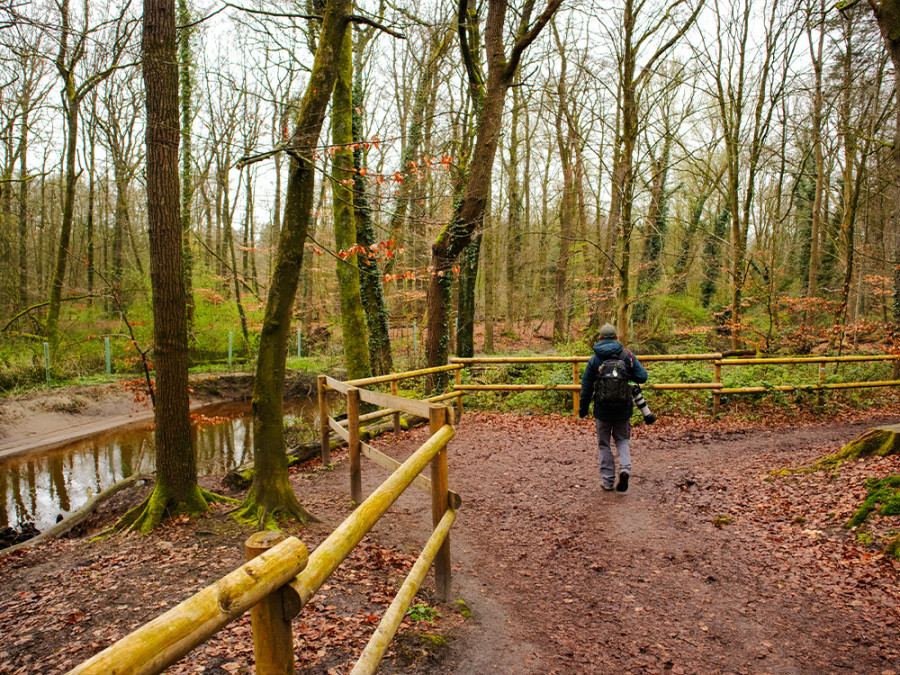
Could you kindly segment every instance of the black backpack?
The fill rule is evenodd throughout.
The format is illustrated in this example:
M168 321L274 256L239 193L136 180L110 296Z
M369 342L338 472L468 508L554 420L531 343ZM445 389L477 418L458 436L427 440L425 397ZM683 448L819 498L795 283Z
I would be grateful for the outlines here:
M593 400L595 406L621 406L631 403L632 399L631 388L629 384L628 371L624 358L624 350L617 356L611 357L600 364L595 382Z

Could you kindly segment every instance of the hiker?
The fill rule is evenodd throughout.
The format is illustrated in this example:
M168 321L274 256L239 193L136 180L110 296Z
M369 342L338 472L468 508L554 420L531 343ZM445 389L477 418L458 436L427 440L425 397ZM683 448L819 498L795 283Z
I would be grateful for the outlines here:
M632 389L629 382L644 383L649 375L631 351L627 350L618 341L615 327L607 323L600 330L600 341L593 346L593 353L582 376L579 414L581 418L586 417L592 400L598 441L601 479L603 489L609 491L615 489L619 492L626 492L632 468L630 453L631 418L633 411ZM611 447L611 438L615 440L619 461L620 473L616 484L615 463Z

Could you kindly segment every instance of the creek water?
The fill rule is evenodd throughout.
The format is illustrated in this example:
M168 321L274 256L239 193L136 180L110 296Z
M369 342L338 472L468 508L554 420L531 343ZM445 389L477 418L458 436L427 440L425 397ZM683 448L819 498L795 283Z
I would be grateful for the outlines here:
M59 515L67 516L104 489L133 474L143 446L142 472L151 472L155 467L152 427L120 431L112 430L108 433L51 451L13 458L0 463L0 527L33 523L40 531L55 523ZM216 404L195 410L204 417L192 425L192 438L199 476L223 474L253 458L253 438L249 402ZM314 399L285 401L285 417L299 418L311 427L318 422L318 409Z

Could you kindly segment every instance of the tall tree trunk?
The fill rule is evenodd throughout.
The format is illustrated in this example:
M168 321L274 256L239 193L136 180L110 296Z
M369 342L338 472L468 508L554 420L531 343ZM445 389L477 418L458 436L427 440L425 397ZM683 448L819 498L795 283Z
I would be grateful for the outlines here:
M555 123L556 137L563 177L563 188L559 213L560 230L559 247L554 277L554 306L553 339L556 344L565 343L568 339L567 322L568 306L570 302L568 278L568 267L571 256L576 210L574 183L574 164L572 148L573 136L571 127L564 134L563 127L567 94L565 79L566 73L564 60L558 84L559 104Z
M95 171L95 136L93 128L93 123L96 112L92 104L91 128L88 133L87 140L89 145L88 152L88 172L89 176L88 197L88 205L86 222L87 256L87 293L92 294L94 286L94 260L95 254L94 250L95 228L95 194L96 190ZM88 305L92 304L92 299L88 297Z
M495 228L491 224L489 199L485 215L485 227L482 232L481 242L479 254L479 262L482 272L484 292L484 343L483 348L485 353L492 354L495 350L495 335L496 293L496 267L492 259L496 245L497 234Z
M157 476L154 490L144 503L125 515L119 524L147 533L167 515L208 511L207 494L197 484L195 455L192 449L189 406L187 330L182 253L182 230L180 220L178 152L179 121L178 116L178 78L174 0L144 0L143 70L146 95L147 123L146 127L148 216L150 231L151 280L153 292L154 334L156 377L155 415L155 435Z
M19 186L18 215L18 266L19 270L18 289L18 302L21 309L28 307L28 272L27 249L28 227L28 197L29 181L27 175L27 141L29 126L28 117L29 103L27 99L22 104L22 118L20 124L20 145L19 156L20 166L19 170L21 182Z
M283 222L275 264L269 288L262 328L252 403L256 452L254 483L236 516L260 524L273 524L272 515L282 511L305 522L312 517L300 504L293 492L288 477L284 438L282 406L288 338L291 332L290 321L303 260L304 244L314 199L315 175L314 154L337 73L337 60L347 28L351 5L350 0L331 0L326 6L314 63L297 116L295 129L290 143L292 150Z
M700 227L703 213L706 203L712 193L704 191L698 196L692 199L690 206L690 216L687 225L678 245L678 253L673 272L673 280L672 293L684 293L687 286L687 278L692 261L695 237Z
M506 303L504 331L514 335L517 301L517 276L516 271L522 264L520 233L522 229L522 198L519 177L519 121L522 105L520 89L514 86L508 155L508 210L506 272Z
M223 245L230 261L230 269L235 302L239 317L241 331L246 351L250 353L249 333L245 311L242 302L241 281L234 242L233 219L239 197L240 185L240 177L238 181L238 185L233 203L230 203L228 177L226 171L223 189ZM230 161L225 163L230 166Z
M821 0L819 7L821 18L818 43L814 50L811 29L807 29L811 58L814 69L814 86L812 120L813 124L812 128L816 174L814 199L811 222L809 273L807 283L807 297L810 301L816 297L820 255L819 240L822 218L822 208L825 170L822 131L824 97L823 92L823 49L826 30L824 24L826 9L825 1ZM809 302L805 315L804 324L809 327L814 322L813 303Z
M52 349L56 350L59 344L58 327L62 298L62 291L66 275L72 228L74 218L75 192L77 180L76 165L77 141L79 109L80 100L73 96L67 97L66 114L67 132L66 136L65 187L61 228L56 253L56 260L51 284L46 327L46 333Z
M338 71L332 99L332 142L336 148L332 160L332 196L334 220L335 246L340 256L336 264L340 302L340 311L343 334L342 340L348 379L364 378L372 375L367 338L366 319L361 301L358 256L354 249L357 243L353 196L354 172L352 114L353 63L352 32L347 31L338 58Z
M900 97L900 0L867 0L875 16L893 67L895 97ZM900 222L900 105L895 105L895 115L894 140L892 150L894 188L897 202L894 208L895 222ZM892 314L895 334L900 332L900 270L900 248L896 246L892 254L894 287ZM893 374L894 379L900 378L900 361L894 361Z
M124 270L124 257L125 239L128 229L129 210L127 198L128 184L127 171L121 160L115 160L114 165L114 178L116 186L116 198L114 210L112 253L113 260L111 277L115 293L121 293ZM122 301L126 301L123 296Z

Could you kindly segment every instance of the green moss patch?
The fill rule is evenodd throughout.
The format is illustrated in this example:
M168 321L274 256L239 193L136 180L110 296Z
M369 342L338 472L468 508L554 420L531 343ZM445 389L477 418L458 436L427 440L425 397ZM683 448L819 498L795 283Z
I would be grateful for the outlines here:
M864 523L873 511L877 511L883 516L900 515L900 475L895 474L880 480L868 479L865 484L869 491L867 497L848 522L846 526L851 527L859 526Z

